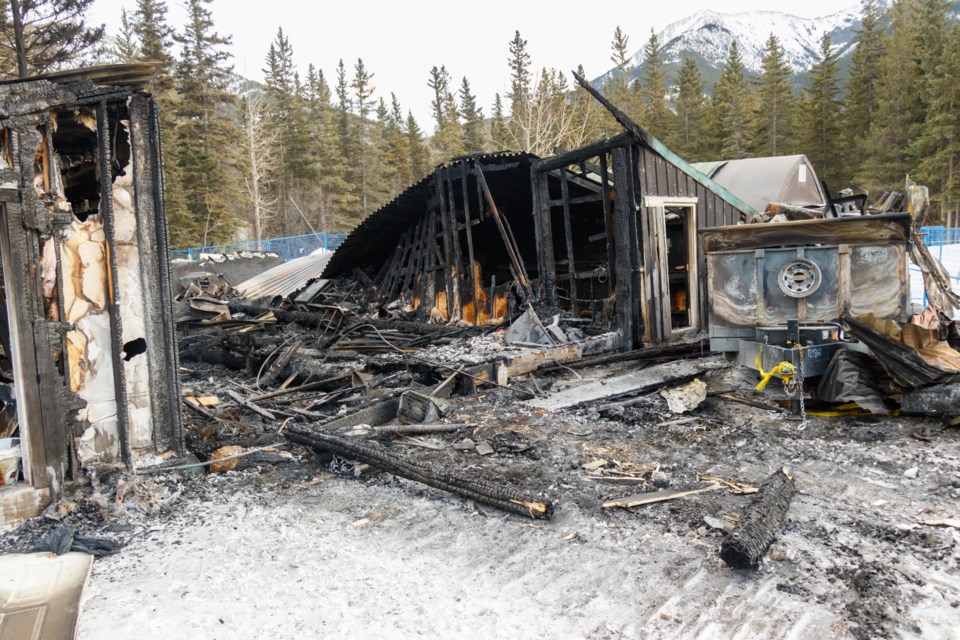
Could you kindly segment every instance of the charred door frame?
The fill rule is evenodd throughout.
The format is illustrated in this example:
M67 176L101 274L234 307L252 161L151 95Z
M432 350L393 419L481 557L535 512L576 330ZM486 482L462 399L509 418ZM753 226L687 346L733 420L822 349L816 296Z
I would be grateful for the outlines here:
M697 240L697 220L699 199L695 197L673 197L645 196L643 200L644 208L653 215L651 221L655 233L651 243L657 255L655 276L656 282L649 278L644 278L644 284L659 293L660 312L657 318L660 325L659 329L662 336L676 336L701 330L700 305L700 286L698 269L699 261L699 244ZM687 242L688 312L690 321L687 326L674 329L672 325L669 277L670 277L665 225L667 208L684 208L688 210L688 217L685 222ZM647 327L654 325L653 318L647 318ZM645 295L644 299L650 299L650 295Z
M179 377L170 294L166 223L163 212L158 113L150 95L124 87L98 88L87 82L64 86L40 81L17 86L28 96L32 92L36 99L24 103L24 110L1 116L10 158L0 168L0 229L11 334L11 359L15 370L24 475L23 489L50 490L46 495L56 500L63 481L79 476L79 468L70 441L74 434L69 417L80 401L69 390L69 366L63 345L69 324L48 319L43 312L41 274L41 244L46 236L56 236L74 217L51 211L34 191L32 179L39 128L51 155L54 151L49 124L51 111L88 106L96 111L99 146L99 190L107 242L110 316L116 315L117 254L110 211L113 195L111 172L110 110L125 104L128 113L140 271L147 314L147 353L151 369L163 378L151 386L153 447L157 453L168 450L184 453L179 391ZM125 411L120 317L112 325L111 345L118 402L118 432L123 462L132 469L133 462L122 415ZM23 518L35 513L41 498L29 504L26 498L3 499L3 517ZM60 371L53 355L55 346L63 349L64 369ZM56 241L58 279L64 278ZM45 162L44 170L54 171L52 162ZM61 298L58 318L64 319Z

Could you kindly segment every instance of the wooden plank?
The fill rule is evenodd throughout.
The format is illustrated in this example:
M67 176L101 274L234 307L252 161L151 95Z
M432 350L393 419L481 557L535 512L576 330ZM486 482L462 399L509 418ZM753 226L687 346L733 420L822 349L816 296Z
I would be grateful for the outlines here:
M655 308L658 314L659 332L661 340L668 338L672 332L671 304L669 282L669 266L667 254L667 247L665 221L665 208L661 205L650 211L652 216L656 239L657 256L655 261L657 268L657 274L659 278L655 292Z
M583 160L607 153L613 149L629 142L631 137L628 133L622 133L606 139L569 152L561 153L539 161L537 165L537 171L544 173L567 166L576 164Z
M600 155L600 171L602 191L602 206L606 236L607 262L607 269L609 274L610 282L609 286L612 290L616 284L615 256L616 256L615 246L616 226L609 196L611 193L609 182L609 176L606 153Z
M454 309L453 304L453 283L450 271L450 267L452 260L452 250L448 228L449 222L443 206L443 185L440 171L439 169L434 172L434 187L440 198L439 216L440 220L442 233L443 259L443 270L445 279L447 316L448 320L452 318Z
M465 231L467 240L468 260L468 276L470 289L474 312L474 323L478 323L480 315L479 310L479 306L481 298L480 289L481 283L477 282L476 275L474 269L475 260L474 247L472 235L472 224L468 193L468 169L466 161L461 162L461 179L463 206L465 222Z
M569 277L568 281L571 310L575 317L579 315L579 308L577 296L577 288L575 262L573 250L573 233L569 202L569 188L567 180L567 171L561 168L561 190L563 205L564 231L565 232L566 254L568 265L568 273Z
M628 172L633 188L630 204L633 213L630 217L631 266L631 279L630 283L634 304L631 310L633 314L634 343L639 344L643 338L645 323L642 319L641 310L647 306L642 292L641 281L641 266L643 258L641 254L641 245L642 239L638 230L637 204L642 201L644 195L648 193L639 180L638 166L641 161L641 155L647 152L646 148L638 145L632 145L628 155L629 161Z
M656 154L648 151L648 155L649 155L654 157L657 176L657 191L654 195L661 195L665 196L676 195L670 191L670 186L668 182L666 168L667 170L667 164L663 158Z
M454 307L457 319L462 318L463 292L463 265L458 227L454 193L449 168L442 168L441 172L446 186L447 200L446 205L450 223L450 231L451 245L453 250L454 270L452 275L453 279ZM440 205L443 206L443 200Z
M643 493L608 501L602 503L602 508L611 508L616 507L629 508L671 500L716 490L723 488L722 484L716 483L712 483L704 487L692 490L681 491L671 490L665 490Z
M628 149L620 147L613 150L612 156L615 196L614 206L615 212L615 241L616 307L622 338L620 351L628 351L634 348L634 333L632 307L638 303L632 297L631 284L631 261L630 218L636 216L633 204L633 193L629 170Z
M554 307L557 303L556 274L551 210L548 204L549 196L549 190L548 177L546 173L537 173L535 179L535 192L537 204L537 214L540 226L537 240L541 251L542 270L540 276L544 292L545 303Z
M36 489L27 483L19 483L15 485L5 486L0 493L0 524L6 527L16 525L25 520L39 515L50 503L50 488Z
M120 455L128 470L133 470L133 455L130 434L128 397L123 356L123 326L116 283L120 282L117 260L115 219L113 212L113 186L112 169L113 159L108 106L106 101L101 101L96 108L98 152L98 163L100 183L100 202L99 207L106 239L108 285L107 289L108 311L111 343L110 354L113 366L114 394L117 410L116 416ZM102 350L106 345L99 345Z

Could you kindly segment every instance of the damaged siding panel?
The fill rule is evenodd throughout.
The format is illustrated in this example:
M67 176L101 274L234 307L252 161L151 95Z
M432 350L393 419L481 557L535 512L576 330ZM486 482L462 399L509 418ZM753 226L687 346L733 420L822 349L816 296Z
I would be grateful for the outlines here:
M166 221L163 215L162 178L159 162L161 152L157 113L153 99L142 93L135 93L130 99L128 105L130 120L129 130L132 164L133 204L137 219L137 240L140 256L141 281L148 284L142 289L144 309L154 311L145 313L144 324L145 355L151 375L152 436L154 451L159 452L173 450L180 454L184 452L182 425L179 407L179 368L171 306L166 302L171 300Z
M53 82L39 78L0 86L0 116L5 127L5 162L0 163L0 183L9 185L3 219L3 254L15 336L15 372L27 480L36 488L78 475L81 466L112 465L121 460L131 467L134 458L171 449L182 451L176 359L166 253L166 227L163 221L156 112L151 98L129 86L99 85L79 71ZM119 68L105 66L97 71L101 81ZM137 161L132 161L133 139L138 136Z

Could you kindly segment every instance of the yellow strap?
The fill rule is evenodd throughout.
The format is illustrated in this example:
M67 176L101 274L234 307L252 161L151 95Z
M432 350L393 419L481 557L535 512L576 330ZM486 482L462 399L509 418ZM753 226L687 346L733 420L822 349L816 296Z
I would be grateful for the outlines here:
M756 358L755 365L761 376L761 380L755 388L756 391L762 391L774 376L781 378L785 384L789 383L796 374L795 368L792 363L785 361L781 362L768 372L763 371L761 360L762 346Z

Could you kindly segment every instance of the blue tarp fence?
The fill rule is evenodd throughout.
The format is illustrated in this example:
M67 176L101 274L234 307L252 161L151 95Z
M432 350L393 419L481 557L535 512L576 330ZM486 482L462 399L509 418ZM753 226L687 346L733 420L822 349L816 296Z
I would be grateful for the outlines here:
M260 242L252 241L191 248L170 251L171 259L184 258L193 260L198 259L202 253L232 253L248 251L263 251L276 253L288 260L307 255L320 248L333 251L344 241L348 234L344 233L319 233L295 236L267 239Z

